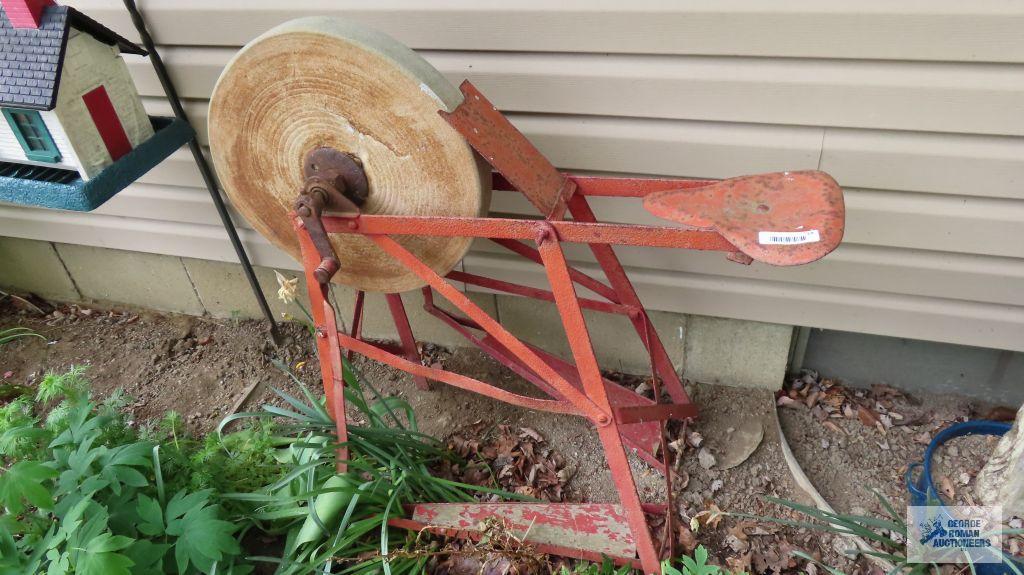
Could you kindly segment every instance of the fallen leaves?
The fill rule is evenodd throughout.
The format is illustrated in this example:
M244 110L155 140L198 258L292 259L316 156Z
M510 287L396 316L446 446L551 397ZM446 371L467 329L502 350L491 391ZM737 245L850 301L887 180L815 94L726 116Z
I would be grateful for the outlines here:
M428 565L425 571L437 575L531 575L549 572L548 565L544 557L514 534L512 528L502 519L493 517L485 520L480 526L482 536L479 542L463 540L451 540L441 549L424 548L412 551L396 552L395 556L417 557L428 558Z
M479 421L453 434L448 441L448 447L458 454L465 462L444 462L439 470L440 476L475 485L496 487L546 501L564 501L564 487L576 471L566 467L563 457L550 448L543 437L536 430L529 428L513 428L505 424L493 429L484 421Z
M863 425L870 427L874 427L881 424L880 420L873 410L864 406L858 405L856 411L857 416Z
M717 528L722 519L724 518L725 514L715 503L710 503L708 508L696 514L691 520L691 527L696 519L701 527L709 528L713 529Z
M789 382L783 390L777 394L776 406L797 409L809 409L814 418L833 431L840 432L841 428L834 420L857 420L864 426L876 430L884 436L892 427L927 424L932 420L929 414L922 412L911 418L894 410L897 404L914 403L909 396L888 384L874 384L867 390L846 387L834 380L822 378L814 371L805 371L801 376Z
M679 524L681 525L677 525L677 543L681 550L687 554L691 554L695 548L699 545L692 529L685 525Z

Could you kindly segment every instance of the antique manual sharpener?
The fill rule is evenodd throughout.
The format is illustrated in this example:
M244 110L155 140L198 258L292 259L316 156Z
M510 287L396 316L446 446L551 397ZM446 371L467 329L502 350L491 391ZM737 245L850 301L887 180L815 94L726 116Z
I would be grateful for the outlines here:
M739 264L801 265L822 258L841 242L844 224L843 192L829 175L815 171L773 173L725 180L622 178L572 175L558 171L468 80L457 92L421 58L388 37L345 23L315 18L288 23L260 37L244 49L223 74L211 103L211 146L224 186L236 207L267 237L301 259L307 281L328 408L336 421L341 468L347 455L341 354L354 352L411 374L419 388L429 390L428 381L440 382L521 407L583 417L596 428L620 499L619 504L511 503L414 505L391 524L473 538L482 517L500 516L540 551L598 561L605 557L657 574L661 559L673 554L674 511L665 422L698 416L668 355L614 250L615 245L719 251ZM539 389L543 397L522 395L421 361L400 292L421 288L427 311ZM572 351L572 363L521 341L466 296L459 283L555 303ZM602 378L582 310L626 316L650 356L654 401ZM544 268L550 286L533 287L455 269L473 238L488 240ZM383 292L401 340L397 346L370 342L361 337L365 293ZM650 213L675 225L645 225L598 222L590 200L610 198L639 203ZM631 451L663 473L667 486L666 504L644 504L638 493L627 453ZM539 218L485 217L490 190L520 193L537 209ZM331 281L357 289L349 333L340 331L329 293ZM601 280L571 266L562 248L565 243L586 244L606 278ZM664 515L661 533L652 533L647 516ZM433 305L437 294L448 301L457 313Z

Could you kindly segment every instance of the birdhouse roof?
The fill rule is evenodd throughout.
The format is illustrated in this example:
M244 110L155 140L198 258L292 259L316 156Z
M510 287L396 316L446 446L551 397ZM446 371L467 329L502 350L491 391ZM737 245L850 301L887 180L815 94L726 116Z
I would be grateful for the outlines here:
M41 15L39 28L14 28L5 11L0 12L0 107L16 107L40 110L52 110L55 106L66 46L72 28L91 35L98 40L112 46L118 46L123 53L146 55L145 50L71 7L52 5L45 8Z

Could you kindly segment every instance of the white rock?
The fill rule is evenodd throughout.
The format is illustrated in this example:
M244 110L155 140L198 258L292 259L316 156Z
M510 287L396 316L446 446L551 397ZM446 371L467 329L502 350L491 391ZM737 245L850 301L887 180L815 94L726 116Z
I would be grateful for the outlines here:
M698 453L697 457L698 459L698 463L705 469L709 469L716 464L716 458L705 448L701 448Z

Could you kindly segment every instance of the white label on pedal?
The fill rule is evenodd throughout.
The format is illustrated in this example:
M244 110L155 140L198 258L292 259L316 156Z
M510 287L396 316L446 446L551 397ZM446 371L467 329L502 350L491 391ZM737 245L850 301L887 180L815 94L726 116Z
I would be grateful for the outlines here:
M758 243L764 245L764 244L775 245L793 245L820 242L820 235L818 230L805 230L807 231L788 232L760 231L758 235Z

